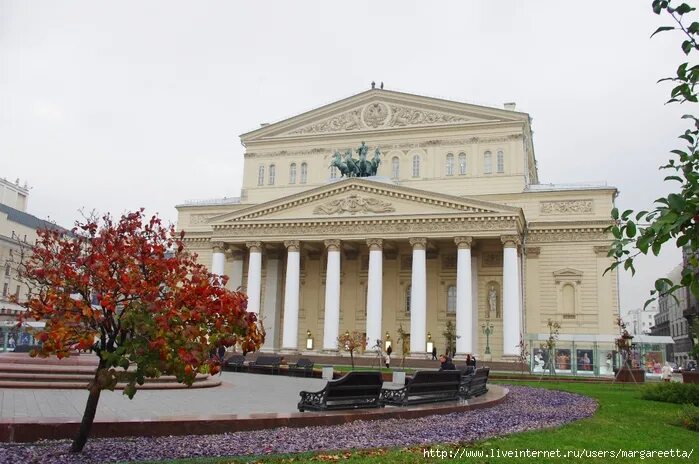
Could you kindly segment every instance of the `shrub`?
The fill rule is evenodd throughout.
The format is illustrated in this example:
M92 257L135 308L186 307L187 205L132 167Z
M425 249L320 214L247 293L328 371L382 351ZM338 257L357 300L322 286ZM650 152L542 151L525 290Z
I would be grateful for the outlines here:
M691 383L675 383L671 382L645 386L641 394L642 399L680 404L690 404L695 406L699 406L699 384Z
M692 431L699 432L699 407L690 405L686 405L678 414L678 419L675 425L679 425Z

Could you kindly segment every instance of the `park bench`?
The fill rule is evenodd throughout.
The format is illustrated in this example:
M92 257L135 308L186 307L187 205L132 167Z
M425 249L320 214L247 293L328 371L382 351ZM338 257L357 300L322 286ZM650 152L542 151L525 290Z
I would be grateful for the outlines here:
M225 363L225 367L230 369L236 372L240 372L244 368L245 356L241 354L234 354L228 358Z
M472 374L462 376L461 383L459 389L459 396L465 399L467 399L485 394L488 391L487 386L487 381L489 374L489 368L479 368Z
M297 373L305 375L303 376L312 376L313 372L314 362L307 358L300 358L297 362L289 365L289 374Z
M280 369L279 368L281 361L281 357L276 355L259 355L256 360L248 363L248 372L265 372L271 371L272 374L278 374Z
M382 389L382 402L387 405L404 406L423 403L449 401L458 399L459 389L461 381L461 371L452 370L448 371L417 371L404 387L397 389Z
M303 413L306 409L319 411L341 409L374 408L383 406L380 400L383 381L381 373L377 371L367 372L353 371L336 380L330 380L322 390L315 392L300 391L301 399L298 404L298 410Z

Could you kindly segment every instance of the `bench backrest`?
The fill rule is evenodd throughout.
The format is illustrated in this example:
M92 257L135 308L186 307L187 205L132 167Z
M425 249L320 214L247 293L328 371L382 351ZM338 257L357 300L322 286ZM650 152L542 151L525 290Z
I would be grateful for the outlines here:
M422 394L444 392L458 392L459 386L461 382L461 371L451 370L449 371L417 371L407 385L407 391L408 395L415 394Z
M472 386L474 384L482 384L486 383L489 375L489 368L480 368L475 371L475 372L473 376L472 382Z
M243 365L245 360L245 356L238 354L234 354L227 359L226 362L227 365Z
M260 366L273 366L281 364L281 357L277 356L261 355L255 361L255 365Z
M314 366L314 362L307 358L301 358L297 361L296 366L300 368L311 368Z
M328 381L326 399L333 400L355 397L379 397L383 383L381 372L376 371L368 372L362 371L352 371L338 379Z

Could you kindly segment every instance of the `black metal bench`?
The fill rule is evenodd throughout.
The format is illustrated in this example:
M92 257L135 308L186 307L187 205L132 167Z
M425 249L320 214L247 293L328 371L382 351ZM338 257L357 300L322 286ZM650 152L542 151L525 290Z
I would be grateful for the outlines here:
M234 354L225 361L224 365L225 367L234 371L239 372L243 370L245 360L245 356L240 354Z
M296 373L301 373L305 376L312 376L313 372L314 362L307 358L300 358L297 362L289 365L289 374Z
M480 396L488 392L487 381L489 374L489 368L479 368L472 374L462 376L461 383L459 389L459 396L465 399Z
M419 371L406 383L405 387L398 389L382 389L382 402L389 405L402 406L432 402L437 402L457 400L461 381L461 371Z
M271 371L272 374L278 374L280 369L279 368L281 361L281 356L273 355L259 355L256 360L248 363L248 372L264 372Z
M370 372L352 371L338 379L329 381L323 389L317 392L300 391L301 399L298 404L298 411L314 410L318 411L340 409L375 408L383 406L380 400L383 382L381 373L377 371Z

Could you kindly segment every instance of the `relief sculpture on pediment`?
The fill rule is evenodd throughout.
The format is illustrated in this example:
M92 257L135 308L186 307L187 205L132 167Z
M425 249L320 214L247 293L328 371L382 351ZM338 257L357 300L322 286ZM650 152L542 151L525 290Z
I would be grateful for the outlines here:
M395 208L388 202L378 199L361 197L354 194L345 198L334 200L318 206L314 209L313 214L342 214L346 213L354 215L358 213L379 213L394 212Z
M469 118L448 114L421 110L413 108L397 106L391 106L391 110L392 116L388 124L390 127L397 127L423 125L469 122Z

